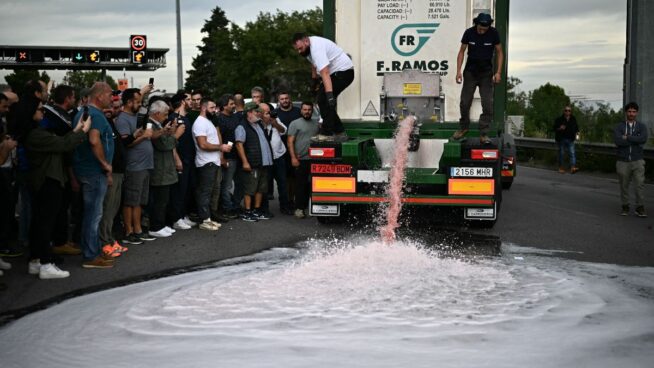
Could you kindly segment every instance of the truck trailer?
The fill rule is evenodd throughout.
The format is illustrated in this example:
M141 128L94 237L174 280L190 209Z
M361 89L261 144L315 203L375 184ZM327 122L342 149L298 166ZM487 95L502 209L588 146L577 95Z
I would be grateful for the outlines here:
M350 55L355 67L355 80L338 98L338 112L344 122L347 139L335 141L312 141L309 152L311 159L311 179L310 213L323 223L342 218L349 212L381 204L388 201L385 190L395 148L394 133L400 121L409 116L416 116L416 122L411 137L402 201L405 210L420 209L438 222L440 216L458 219L472 226L492 227L498 218L502 197L502 189L509 189L516 174L514 140L505 131L506 79L509 0L422 1L400 0L324 0L325 36L332 39ZM480 13L491 14L499 34L505 57L501 82L495 85L493 96L493 118L488 136L492 144L482 144L476 119L481 111L480 99L477 91L470 113L472 123L468 134L464 140L452 140L452 135L459 127L459 99L462 85L456 83L456 59L464 31L473 25L473 19Z

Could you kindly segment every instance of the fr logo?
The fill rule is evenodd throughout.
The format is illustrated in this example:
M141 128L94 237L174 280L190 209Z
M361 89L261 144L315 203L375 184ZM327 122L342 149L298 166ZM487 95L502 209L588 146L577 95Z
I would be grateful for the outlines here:
M401 25L395 29L391 37L391 43L395 52L400 55L406 57L414 55L419 52L439 26L439 23L415 23Z

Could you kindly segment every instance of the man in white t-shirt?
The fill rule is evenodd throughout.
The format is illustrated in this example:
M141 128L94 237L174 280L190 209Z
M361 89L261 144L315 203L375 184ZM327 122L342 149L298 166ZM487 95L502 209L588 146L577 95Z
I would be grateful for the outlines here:
M222 152L231 152L231 146L226 144L221 144L221 138L218 130L211 121L214 117L216 113L216 103L210 98L205 97L201 101L199 115L193 124L192 133L196 149L195 165L197 169L197 178L196 199L198 210L198 216L202 221L198 228L205 230L219 230L220 224L211 220L212 210L216 216L220 191L220 185L222 177L222 170L220 169L222 160Z
M307 58L312 64L313 90L317 91L317 99L323 121L320 130L319 140L332 140L334 135L344 137L344 127L337 113L337 96L353 82L354 72L352 60L342 49L329 39L315 36L308 36L303 33L296 33L293 37L292 41L294 49L302 56Z

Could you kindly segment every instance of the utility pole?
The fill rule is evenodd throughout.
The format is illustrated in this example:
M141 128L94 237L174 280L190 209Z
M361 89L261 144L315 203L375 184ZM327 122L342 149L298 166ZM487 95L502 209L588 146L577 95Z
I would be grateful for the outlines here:
M183 88L184 84L183 79L182 51L181 32L181 23L180 4L180 0L176 0L176 15L177 37L177 74L178 90Z
M654 35L650 32L654 25L654 21L650 16L654 10L654 2L645 0L627 0L627 21L626 54L624 69L624 104L633 101L639 104L638 120L643 122L649 126L650 134L654 133L654 107L652 103L654 99L654 51L651 47L654 43Z

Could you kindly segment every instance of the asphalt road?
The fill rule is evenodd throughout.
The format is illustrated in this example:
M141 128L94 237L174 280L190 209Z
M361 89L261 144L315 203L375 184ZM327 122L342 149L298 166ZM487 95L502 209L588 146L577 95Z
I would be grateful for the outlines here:
M646 185L646 205L652 216L645 219L633 216L623 217L618 215L620 208L617 178L584 174L564 175L548 170L519 167L519 175L510 190L505 191L499 220L492 230L473 230L462 227L426 227L417 231L429 232L431 238L440 236L444 243L499 239L502 243L560 251L557 255L584 261L640 266L654 266L654 185ZM71 278L56 280L42 280L27 274L26 258L9 259L13 266L0 280L9 286L6 290L0 292L0 324L30 312L71 297L126 284L209 266L220 260L252 254L273 247L291 246L310 237L343 236L362 231L373 232L369 221L354 222L344 225L321 225L314 219L299 220L279 214L275 201L270 204L276 217L268 221L249 223L235 220L225 224L217 233L197 230L179 231L173 237L130 247L129 253L118 259L115 268L107 270L82 270L80 257L68 257L62 268L71 271Z

